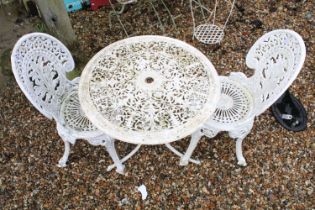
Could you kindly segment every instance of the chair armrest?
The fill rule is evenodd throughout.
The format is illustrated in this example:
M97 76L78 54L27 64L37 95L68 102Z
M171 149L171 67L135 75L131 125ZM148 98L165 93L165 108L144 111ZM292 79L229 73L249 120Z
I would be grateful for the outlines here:
M78 85L80 81L80 77L78 77L74 78L74 79L70 81L71 85L75 86L79 86Z
M238 82L242 84L245 82L246 82L246 81L248 78L244 73L240 72L231 72L228 77L230 79Z

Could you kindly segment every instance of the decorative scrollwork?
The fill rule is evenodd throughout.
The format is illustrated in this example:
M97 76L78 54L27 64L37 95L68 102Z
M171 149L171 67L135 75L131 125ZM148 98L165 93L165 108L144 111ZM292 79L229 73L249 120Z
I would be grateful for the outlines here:
M99 112L104 115L114 123L121 127L138 131L155 131L168 128L170 129L186 123L189 119L194 117L198 111L202 109L207 100L210 89L207 74L202 65L197 58L178 47L172 46L165 42L153 42L137 43L126 46L120 46L115 49L109 54L102 56L94 67L93 72L93 78L90 84L90 93Z
M88 93L92 103L101 117L117 129L129 132L143 133L166 132L170 130L179 130L196 120L194 126L198 126L198 121L202 118L207 119L205 110L209 109L212 113L213 104L211 100L216 100L219 86L217 79L212 73L211 68L201 59L195 54L175 43L166 40L171 38L164 38L139 39L112 45L109 51L105 49L96 55L87 66L89 73ZM165 138L171 134L166 134Z
M23 38L15 47L12 56L12 64L14 67L14 74L21 87L32 103L44 114L48 117L56 117L59 115L59 111L62 99L67 90L67 80L65 72L73 69L74 65L72 57L68 50L57 40L52 37L38 33L39 34L32 34L28 37Z
M264 111L286 90L296 77L302 66L305 56L305 47L303 41L299 35L292 31L286 30L277 30L267 34L260 38L254 45L249 52L246 62L247 62L248 66L255 69L255 73L250 83L255 87L255 92L258 114Z

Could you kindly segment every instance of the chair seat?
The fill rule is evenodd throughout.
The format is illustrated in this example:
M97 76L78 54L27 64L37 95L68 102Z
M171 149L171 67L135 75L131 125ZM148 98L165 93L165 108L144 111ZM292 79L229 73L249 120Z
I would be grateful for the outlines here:
M102 134L89 120L85 115L82 110L80 106L78 95L78 90L76 89L72 89L74 90L70 91L63 101L61 106L60 115L64 126L69 129L81 136L85 133L87 138L88 137L93 137L99 135L97 134Z
M249 90L239 83L226 77L220 77L221 89L221 95L216 109L210 120L212 126L214 125L219 128L228 129L229 126L235 126L235 124L241 123L248 118L248 116L252 113L254 104L253 99Z

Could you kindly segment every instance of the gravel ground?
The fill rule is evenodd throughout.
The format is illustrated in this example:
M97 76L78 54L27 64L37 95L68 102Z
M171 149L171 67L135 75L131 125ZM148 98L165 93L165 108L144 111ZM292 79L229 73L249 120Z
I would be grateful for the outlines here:
M163 146L143 146L140 150L126 165L127 174L123 176L113 172L106 172L106 167L112 162L103 147L94 147L83 141L79 141L73 148L69 158L69 165L65 168L59 168L55 165L63 152L63 144L56 131L54 122L48 120L35 109L26 99L13 79L2 91L0 98L0 118L1 122L0 133L1 144L0 151L0 209L158 209L315 209L314 199L315 99L315 76L314 72L315 60L314 31L315 25L314 16L315 2L297 0L257 1L239 0L226 30L226 35L220 46L208 46L191 39L192 24L187 0L183 5L167 0L172 13L176 16L177 30L172 28L166 13L161 16L166 26L167 35L186 41L201 50L212 62L220 75L225 75L232 71L242 71L249 75L253 72L245 67L246 53L258 37L269 31L279 28L293 29L303 36L307 49L307 56L303 69L290 89L302 102L308 112L308 130L299 133L289 132L279 125L268 110L257 118L252 130L243 143L244 155L248 163L248 167L240 167L236 165L234 142L224 132L211 140L204 137L198 146L193 156L203 161L201 165L190 164L184 168L178 165L179 159ZM108 26L108 7L95 12L81 11L70 15L81 46L74 53L75 58L82 63L106 45L125 37L114 17L112 31ZM129 34L163 34L157 26L148 27L157 21L152 12L146 5L139 3L128 8L121 18L126 24ZM148 195L147 200L142 200L137 188L141 183L147 187ZM117 142L119 153L125 154L132 149L132 145ZM188 138L174 144L183 151L188 145ZM163 13L163 8L161 4L157 9Z

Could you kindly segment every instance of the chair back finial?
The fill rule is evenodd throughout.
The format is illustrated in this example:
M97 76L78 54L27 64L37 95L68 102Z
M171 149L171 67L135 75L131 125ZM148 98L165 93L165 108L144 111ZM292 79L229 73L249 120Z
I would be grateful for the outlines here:
M256 41L256 42L251 48L246 58L246 63L248 67L254 69L255 71L253 76L249 78L250 84L254 90L256 115L257 116L263 112L268 108L283 94L296 78L302 67L306 56L306 51L304 42L300 35L291 30L283 29L272 31L264 35Z
M66 73L74 69L74 62L70 52L59 40L47 34L41 33L30 33L21 37L15 45L12 52L11 59L12 69L16 80L22 90L28 99L42 114L51 119L59 117L59 112L62 100L68 88L69 81L66 76Z

